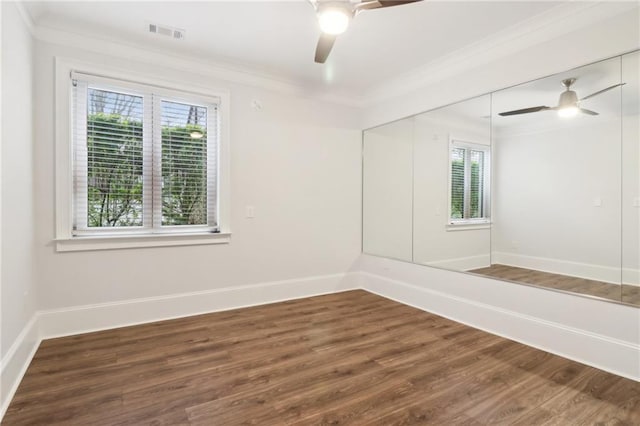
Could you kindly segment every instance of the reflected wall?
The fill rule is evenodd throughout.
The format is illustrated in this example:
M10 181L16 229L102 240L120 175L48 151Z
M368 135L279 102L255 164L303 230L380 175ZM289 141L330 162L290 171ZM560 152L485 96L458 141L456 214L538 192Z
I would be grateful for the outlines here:
M536 112L502 116L506 112L534 106L556 107L565 88L561 82L574 78L571 88L579 99L620 83L620 58L614 58L494 93L492 97L492 111L494 166L494 214L492 228L492 270L483 272L500 274L502 278L617 300L621 295L621 137L621 88L617 87L579 102L579 106L589 112L564 117L561 110L549 109ZM519 269L498 268L505 265Z
M413 117L365 131L363 135L363 252L384 257L407 261L412 261L412 250L413 160Z

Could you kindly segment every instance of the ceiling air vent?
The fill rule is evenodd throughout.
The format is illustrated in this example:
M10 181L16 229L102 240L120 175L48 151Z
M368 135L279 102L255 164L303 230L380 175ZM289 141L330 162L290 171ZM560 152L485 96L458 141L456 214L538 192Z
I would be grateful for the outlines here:
M182 40L185 36L185 30L172 27L164 25L149 23L148 27L150 33L152 33L164 36L170 37L177 40Z

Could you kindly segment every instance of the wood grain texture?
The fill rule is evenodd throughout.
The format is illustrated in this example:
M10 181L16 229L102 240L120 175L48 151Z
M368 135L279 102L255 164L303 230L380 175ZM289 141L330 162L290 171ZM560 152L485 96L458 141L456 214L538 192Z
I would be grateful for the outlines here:
M430 425L640 424L640 384L362 291L352 291L335 294L43 341L34 358L4 418L3 425L337 425Z
M622 302L640 306L640 287L631 285L626 285L614 284L593 280L517 267L499 264L494 264L489 267L476 269L469 272L496 278L566 291L594 296Z

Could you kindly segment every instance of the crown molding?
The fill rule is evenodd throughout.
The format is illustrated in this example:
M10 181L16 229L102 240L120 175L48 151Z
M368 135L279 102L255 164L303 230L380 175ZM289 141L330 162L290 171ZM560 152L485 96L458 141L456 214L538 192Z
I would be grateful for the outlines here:
M637 2L611 2L607 1L591 2L569 1L494 34L450 53L441 58L402 74L371 90L364 96L364 104L375 105L391 98L403 95L446 79L484 64L490 63L539 44L551 41L561 36L631 10L639 8Z
M128 43L118 39L105 38L74 31L70 29L60 29L40 24L33 27L33 37L42 42L56 44L89 51L95 51L96 46L100 46L101 52L109 56L132 58L141 63L159 66L177 71L187 72L234 83L264 89L302 98L310 98L324 102L359 108L363 107L362 98L354 94L346 93L329 92L324 88L308 86L295 81L282 78L257 69L218 60L207 60L187 54L182 55L171 50L153 49L134 43Z
M8 4L13 4L32 37L35 38L36 28L34 21L28 11L24 5L24 1L18 0L18 1L2 3L5 5Z
M236 64L218 59L206 59L165 49L150 49L144 45L113 38L106 38L66 29L55 28L44 23L35 24L23 2L18 0L15 4L23 20L36 40L87 50L94 50L97 43L107 54L117 57L130 57L139 62L156 65L180 71L187 71L233 83L255 87L299 97L357 108L364 108L378 105L389 99L407 94L485 64L493 62L536 45L550 41L563 35L638 7L637 1L619 2L599 1L595 2L569 1L469 45L454 51L441 58L402 74L362 93L342 91L338 92L317 84L309 84L291 79L286 79L255 67Z

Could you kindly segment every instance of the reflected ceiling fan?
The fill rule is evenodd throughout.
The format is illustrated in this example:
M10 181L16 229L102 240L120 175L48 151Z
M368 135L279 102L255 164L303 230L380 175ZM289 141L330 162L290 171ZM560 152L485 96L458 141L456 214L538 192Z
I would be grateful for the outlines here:
M315 63L324 63L330 52L338 35L346 31L351 20L362 11L402 5L421 1L423 0L366 0L355 2L348 0L337 1L331 0L309 0L315 8L318 18L319 25L322 32L317 45L315 55Z
M558 105L554 107L544 106L538 106L499 113L500 116L507 116L533 113L542 111L553 110L558 111L558 115L562 117L571 117L576 115L580 112L589 115L600 115L596 112L581 107L580 102L591 98L623 85L627 83L619 83L593 93L582 98L578 98L577 93L570 88L576 82L577 78L569 78L561 81L566 90L562 92L559 98Z

